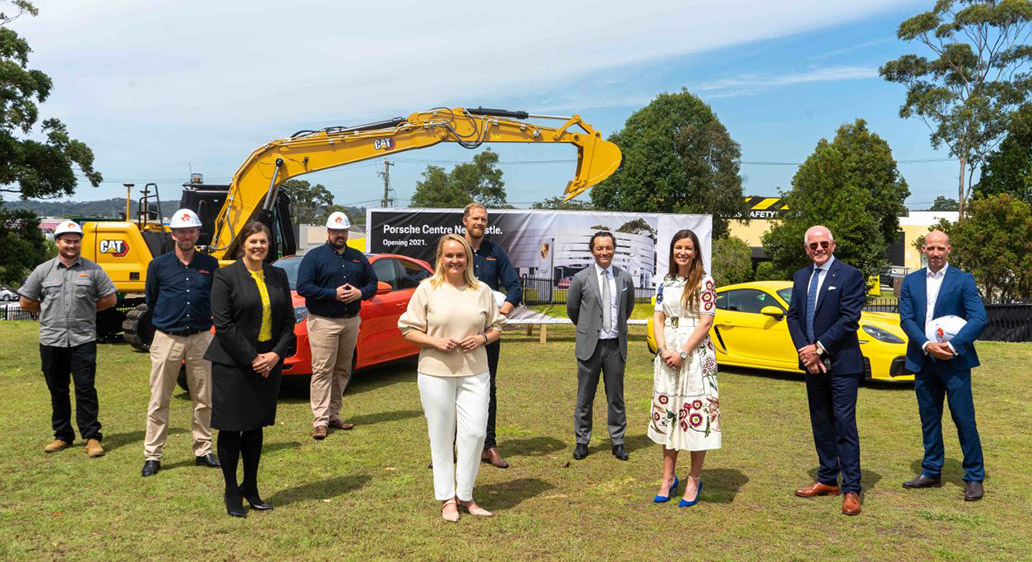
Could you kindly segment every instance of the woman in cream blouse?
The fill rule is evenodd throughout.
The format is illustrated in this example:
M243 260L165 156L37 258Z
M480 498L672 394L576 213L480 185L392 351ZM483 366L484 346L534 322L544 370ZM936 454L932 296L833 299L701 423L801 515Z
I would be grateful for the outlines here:
M472 271L472 250L463 237L450 234L442 237L437 244L435 274L422 282L414 292L406 311L399 320L399 327L405 338L421 347L418 365L418 386L427 421L432 455L435 498L442 503L442 518L452 522L458 521L460 506L472 515L489 516L493 514L475 504L472 494L486 433L489 396L489 373L485 345L499 339L505 318L500 315L491 289L474 278ZM457 446L457 456L453 473L453 446Z

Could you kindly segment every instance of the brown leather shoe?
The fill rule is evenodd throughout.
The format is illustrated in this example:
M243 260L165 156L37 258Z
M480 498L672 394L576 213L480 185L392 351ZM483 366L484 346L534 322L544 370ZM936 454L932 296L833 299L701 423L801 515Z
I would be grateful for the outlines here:
M86 449L87 454L91 458L95 458L104 456L105 452L99 440L90 438L87 442Z
M314 427L312 438L318 440L322 440L326 438L327 434L327 427L322 425Z
M842 506L842 513L851 516L859 515L861 512L861 504L859 495L853 491L845 494Z
M56 438L53 442L44 447L44 451L47 453L53 453L58 452L67 448L71 446L71 444L65 441Z
M498 451L496 446L483 450L481 458L482 462L487 462L497 468L504 469L509 467L509 463L504 460Z
M341 420L329 420L329 427L340 430L351 430L355 427L353 423L346 423Z
M841 492L838 486L827 485L819 482L812 483L812 485L797 489L795 493L796 496L809 498L817 496L830 495L837 495Z

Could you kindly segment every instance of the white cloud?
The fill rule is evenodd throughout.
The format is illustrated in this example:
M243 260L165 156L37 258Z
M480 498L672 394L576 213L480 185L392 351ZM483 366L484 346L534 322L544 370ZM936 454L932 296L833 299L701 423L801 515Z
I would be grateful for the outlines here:
M689 90L708 99L752 95L775 88L800 84L822 82L832 82L846 80L868 79L878 77L878 69L871 67L860 67L845 66L814 69L804 72L779 75L745 75L687 86Z

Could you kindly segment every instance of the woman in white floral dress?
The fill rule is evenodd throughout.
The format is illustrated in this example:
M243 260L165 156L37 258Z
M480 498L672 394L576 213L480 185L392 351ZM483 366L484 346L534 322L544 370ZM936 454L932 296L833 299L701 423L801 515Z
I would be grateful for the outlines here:
M701 475L706 450L721 448L721 432L715 351L708 335L715 313L715 285L711 277L704 273L697 235L687 228L676 233L671 242L669 272L657 289L653 328L658 351L655 360L653 394L648 431L649 438L663 446L663 478L654 502L666 502L675 491L679 482L675 474L678 453L682 450L690 451L691 467L680 507L689 507L697 502L702 490Z

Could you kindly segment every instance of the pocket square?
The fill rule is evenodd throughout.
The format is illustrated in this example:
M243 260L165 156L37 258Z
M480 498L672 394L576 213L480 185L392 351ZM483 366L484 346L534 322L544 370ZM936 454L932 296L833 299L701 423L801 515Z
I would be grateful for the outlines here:
M828 291L831 291L836 290L836 287L834 286L829 286L828 289Z

